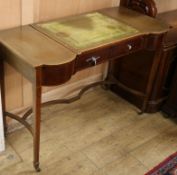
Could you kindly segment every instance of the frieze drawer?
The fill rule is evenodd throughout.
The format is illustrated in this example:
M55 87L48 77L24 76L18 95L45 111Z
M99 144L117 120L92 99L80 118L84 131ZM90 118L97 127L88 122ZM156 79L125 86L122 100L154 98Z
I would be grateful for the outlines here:
M107 48L103 48L95 49L89 52L82 53L82 54L77 56L76 63L76 69L77 71L82 69L86 69L84 68L95 66L104 62L108 60L109 58L110 51L110 47L105 47Z
M143 48L144 42L143 42L144 40L142 36L141 38L139 37L137 38L132 39L122 42L123 43L118 43L113 46L111 50L111 54L110 54L112 58L115 58L121 56L127 55L127 54L135 52Z

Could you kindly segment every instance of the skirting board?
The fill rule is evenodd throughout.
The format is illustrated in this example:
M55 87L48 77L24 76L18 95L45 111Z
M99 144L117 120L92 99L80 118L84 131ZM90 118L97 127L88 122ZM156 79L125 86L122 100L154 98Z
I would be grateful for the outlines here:
M42 102L44 102L57 99L70 98L78 94L79 91L85 86L91 83L93 83L104 79L106 74L101 73L96 75L95 75L79 81L67 85L61 86L59 87L50 91L46 92L42 94ZM17 121L13 120L8 123L8 133L10 133L14 131L22 128L24 126L20 124ZM20 116L21 115L22 115L27 108L30 108L26 106L27 107L25 107L11 111L9 111ZM27 122L31 123L31 117L29 117L29 121Z
M1 105L2 107L1 96L1 90L0 92L0 152L4 151L5 149L4 133L3 119L2 114L2 109Z

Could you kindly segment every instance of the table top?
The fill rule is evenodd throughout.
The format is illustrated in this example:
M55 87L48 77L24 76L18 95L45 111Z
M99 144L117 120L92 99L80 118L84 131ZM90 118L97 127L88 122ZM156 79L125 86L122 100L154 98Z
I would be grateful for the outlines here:
M177 28L177 10L171 10L173 11L169 11L161 13L157 15L157 19L162 20L162 21L167 23L173 27Z
M173 11L169 11L161 13L160 12L157 16L157 20L158 19L169 24L171 27L169 31L164 40L164 46L165 48L176 47L177 45L177 17L176 19L177 15L177 10L171 10Z
M9 51L18 57L15 58L22 61L32 67L38 67L44 65L60 65L71 61L76 59L77 55L83 52L117 42L133 37L140 35L153 34L159 34L168 31L169 26L160 21L128 9L120 7L115 7L101 10L72 17L68 17L61 19L49 22L34 24L7 30L0 32L0 40L1 44L6 48L6 51Z

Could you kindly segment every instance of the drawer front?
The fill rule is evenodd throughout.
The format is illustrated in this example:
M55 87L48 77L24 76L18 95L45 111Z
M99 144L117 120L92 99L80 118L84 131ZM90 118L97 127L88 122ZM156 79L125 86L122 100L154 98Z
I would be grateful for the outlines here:
M115 44L112 48L111 50L111 54L110 54L112 58L115 58L120 56L127 55L127 54L135 52L143 48L143 43L144 45L143 40L144 42L143 38L138 38L140 37L132 39L119 43Z
M106 48L97 49L93 51L93 50L86 53L82 53L80 56L79 54L76 60L76 71L90 67L95 66L108 60L109 59L110 47L106 47Z

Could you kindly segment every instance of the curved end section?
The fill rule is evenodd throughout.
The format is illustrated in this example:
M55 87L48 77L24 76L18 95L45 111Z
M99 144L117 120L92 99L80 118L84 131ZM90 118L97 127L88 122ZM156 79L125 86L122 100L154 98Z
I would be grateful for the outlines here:
M68 81L74 73L75 63L75 61L74 61L60 65L43 65L41 69L42 71L42 86L53 86L62 84Z

